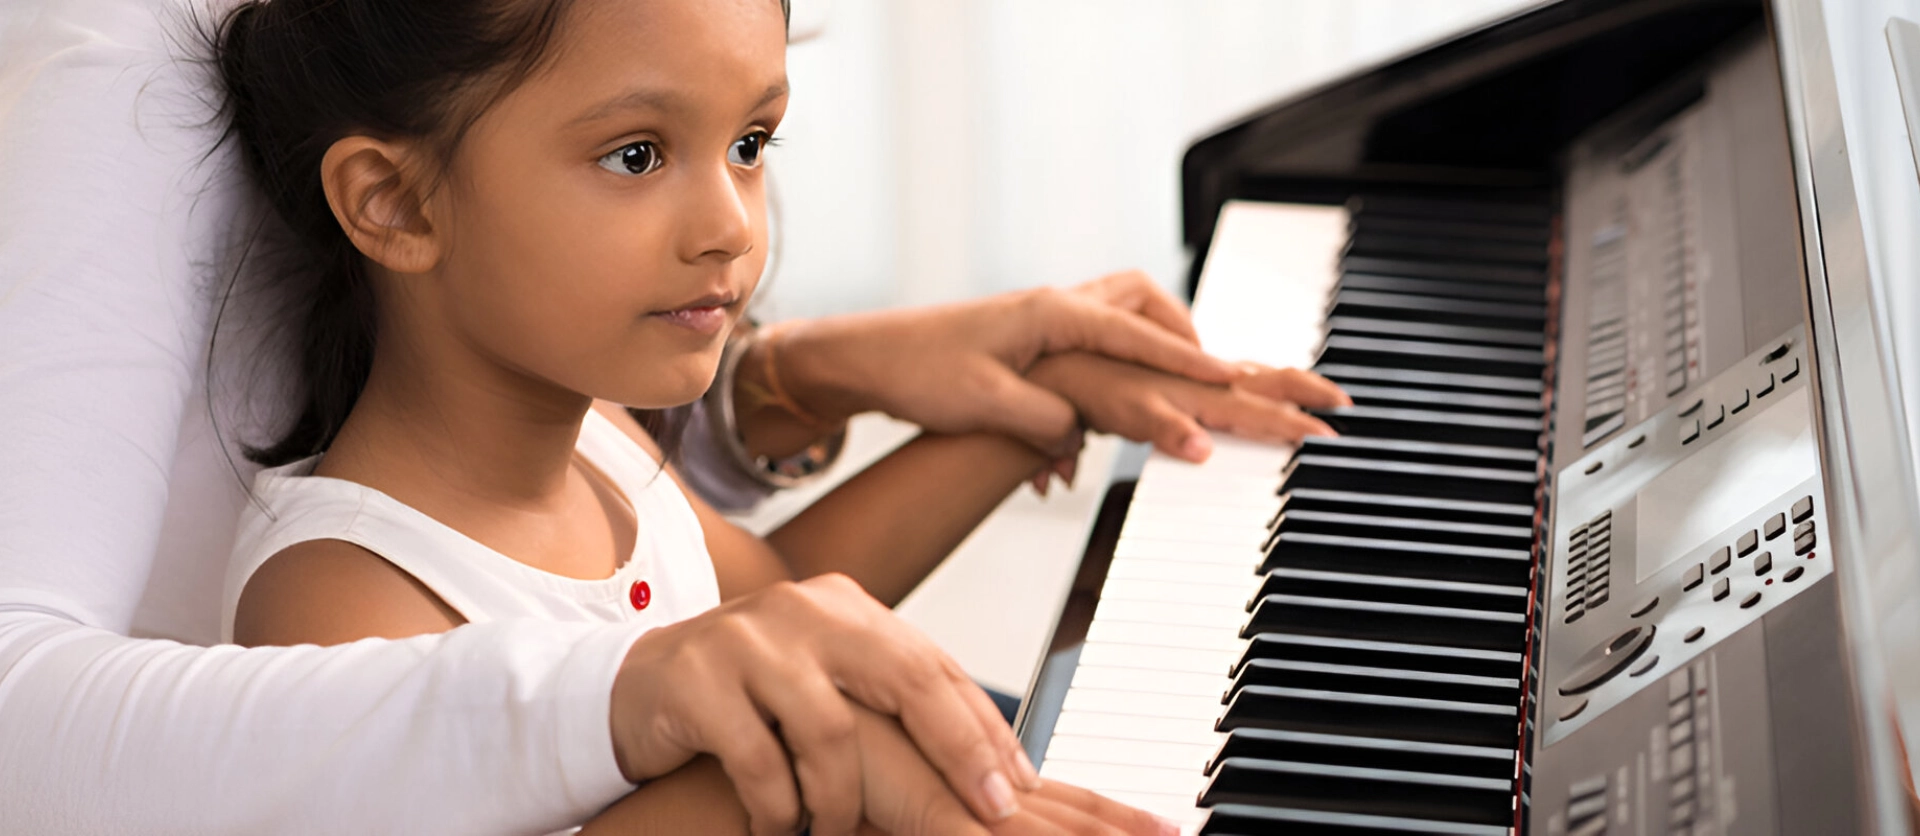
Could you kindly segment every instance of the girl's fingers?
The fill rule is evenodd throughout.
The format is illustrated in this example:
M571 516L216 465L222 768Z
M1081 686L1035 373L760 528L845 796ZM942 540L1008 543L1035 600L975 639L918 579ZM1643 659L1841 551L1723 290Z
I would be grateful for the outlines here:
M1194 411L1202 425L1254 440L1297 443L1307 435L1336 436L1336 432L1322 420L1303 411L1292 403L1272 400L1232 389L1224 390L1208 390L1199 394L1193 403Z
M1180 836L1178 827L1147 812L1125 805L1083 788L1047 780L1040 791L1029 797L1028 804L1040 812L1044 809L1059 809L1072 810L1119 833L1129 836ZM1053 808L1046 805L1058 805Z
M1136 437L1134 433L1114 430L1131 439L1149 441L1162 452L1190 462L1198 463L1206 460L1213 449L1211 438L1194 417L1157 394L1152 394L1141 406L1144 424L1144 435Z
M782 661L775 655L747 671L750 693L772 716L791 756L804 808L810 816L810 832L824 836L849 836L859 823L864 807L860 779L862 764L853 711L845 696L817 666Z
M1329 409L1352 405L1352 399L1336 384L1313 371L1294 368L1277 369L1250 364L1242 364L1243 377L1235 381L1235 386L1274 400L1290 401L1310 409Z

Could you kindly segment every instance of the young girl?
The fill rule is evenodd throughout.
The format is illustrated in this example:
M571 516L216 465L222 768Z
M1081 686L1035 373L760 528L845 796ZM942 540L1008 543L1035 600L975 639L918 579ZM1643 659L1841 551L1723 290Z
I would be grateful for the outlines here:
M1007 832L1048 832L1052 826L1159 833L1156 821L1083 792L1038 781L953 663L929 649L899 658L895 680L956 688L942 715L961 724L915 721L894 683L825 676L794 661L834 644L799 628L771 633L716 606L800 609L808 618L879 631L888 616L844 579L777 584L839 571L887 604L899 600L1012 489L1049 463L1025 444L994 436L922 436L764 540L746 534L682 491L658 444L627 412L685 405L704 392L765 265L767 239L762 162L786 107L783 4L770 0L274 0L242 7L222 26L219 61L236 136L251 171L296 240L299 265L285 274L307 393L300 420L255 456L264 463L227 578L226 634L240 644L334 643L444 631L468 622L513 618L623 621L654 628L655 668L629 657L640 689L667 687L647 680L706 674L735 660L687 654L697 630L726 632L756 660L729 674L746 692L713 701L755 721L703 736L643 728L616 755L629 779L661 777L703 750L717 755L647 786L616 811L624 822L667 821L690 833L744 827L743 802L762 833L808 809L815 833L850 833L859 822L902 829L956 797ZM1094 356L1060 355L1032 369L1099 427L1128 405L1102 400L1100 381L1138 377L1140 369ZM763 383L802 428L823 420L780 384L779 332L761 339ZM1259 373L1248 386L1328 406L1340 399L1329 384L1295 373ZM815 736L803 710L835 705L841 688L907 724L856 708ZM999 742L998 763L939 764L944 737ZM1238 427L1276 437L1323 429L1291 410ZM793 750L796 777L741 753ZM1170 409L1185 381L1166 380L1156 408Z

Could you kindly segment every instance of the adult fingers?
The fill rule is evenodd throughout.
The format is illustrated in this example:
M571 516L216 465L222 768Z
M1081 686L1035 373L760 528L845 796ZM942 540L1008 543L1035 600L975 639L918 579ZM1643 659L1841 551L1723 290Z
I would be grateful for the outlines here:
M969 705L976 719L987 729L1010 729L999 708L979 685L973 681L952 658L943 656L942 661L949 680ZM1033 765L1015 737L1015 745L1009 750L1002 750L1002 765L1011 783L1020 791L1032 791L1040 788L1042 783Z
M715 689L708 692L708 700L696 709L690 725L696 727L704 749L713 753L732 782L748 815L752 832L757 836L787 833L799 828L801 808L790 765L784 750L757 710L740 690Z
M1143 316L1069 294L1041 294L1033 297L1039 307L1033 327L1042 335L1048 353L1078 350L1101 354L1203 382L1227 383L1243 374L1232 364L1207 354L1196 345Z
M1120 803L1085 789L1048 780L1040 790L1026 799L1028 805L1037 814L1058 816L1064 819L1070 812L1110 829L1110 832L1132 836L1179 836L1178 827L1149 813Z
M1188 307L1142 271L1132 270L1106 276L1082 286L1109 303L1145 317L1197 345L1199 341Z
M980 370L979 386L982 395L974 401L979 411L976 421L983 429L1011 435L1051 456L1060 457L1076 452L1081 442L1081 433L1078 416L1072 404L1063 397L1022 377L1011 369L998 363L984 363Z
M803 805L811 819L810 832L827 836L847 836L858 826L864 807L860 782L861 758L853 711L845 696L816 665L791 663L780 666L775 655L747 672L749 692L779 724L779 734L791 754Z
M824 575L795 585L827 606L818 613L822 622L835 621L852 628L826 638L818 649L843 690L867 707L896 717L926 758L983 822L1001 821L1017 811L1018 803L1007 764L1025 757L1010 727L995 712L988 723L968 694L984 697L970 681L950 675L951 660L931 642L862 591L854 582L840 575Z
M1295 368L1273 368L1250 364L1242 364L1243 376L1235 381L1235 386L1272 399L1293 402L1307 408L1326 409L1352 405L1352 399L1332 381L1312 371Z

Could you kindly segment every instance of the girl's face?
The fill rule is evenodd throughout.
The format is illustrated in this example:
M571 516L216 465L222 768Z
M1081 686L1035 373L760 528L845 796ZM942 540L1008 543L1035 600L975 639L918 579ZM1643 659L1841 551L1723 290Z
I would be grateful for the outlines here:
M484 113L455 151L435 226L445 242L437 329L511 371L582 394L644 409L691 402L710 385L725 338L740 316L766 264L765 149L786 108L785 23L776 0L577 0L556 32L544 66Z

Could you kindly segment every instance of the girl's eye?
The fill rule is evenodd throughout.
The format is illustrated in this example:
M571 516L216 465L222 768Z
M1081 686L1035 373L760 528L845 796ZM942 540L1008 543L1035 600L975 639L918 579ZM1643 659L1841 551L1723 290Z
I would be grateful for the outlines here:
M643 141L627 144L605 155L598 160L599 166L616 174L642 176L661 165L660 153L652 142Z
M750 168L758 166L765 148L773 142L770 134L764 131L757 131L741 138L734 143L729 150L728 159L734 164Z

